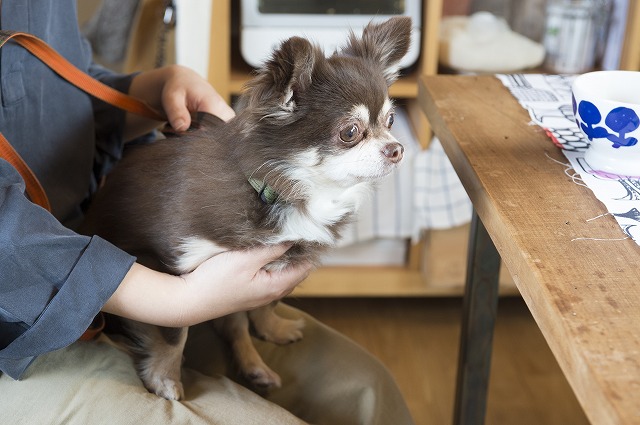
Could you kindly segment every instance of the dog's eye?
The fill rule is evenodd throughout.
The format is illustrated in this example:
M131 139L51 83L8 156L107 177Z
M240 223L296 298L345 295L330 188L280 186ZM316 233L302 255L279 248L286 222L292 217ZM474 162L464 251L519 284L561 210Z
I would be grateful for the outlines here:
M353 124L346 127L342 130L340 132L340 137L342 141L347 142L352 142L358 138L359 133L359 129L357 125Z
M387 128L391 128L394 122L394 113L390 113L387 118L386 124Z

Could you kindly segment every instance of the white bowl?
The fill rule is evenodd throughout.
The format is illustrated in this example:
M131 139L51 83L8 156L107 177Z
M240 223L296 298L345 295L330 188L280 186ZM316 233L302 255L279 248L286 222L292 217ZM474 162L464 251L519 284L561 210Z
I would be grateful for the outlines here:
M590 141L590 145L585 154L585 160L592 169L603 174L623 176L640 176L640 72L628 71L598 71L580 75L574 81L572 87L572 101L575 120L580 129Z

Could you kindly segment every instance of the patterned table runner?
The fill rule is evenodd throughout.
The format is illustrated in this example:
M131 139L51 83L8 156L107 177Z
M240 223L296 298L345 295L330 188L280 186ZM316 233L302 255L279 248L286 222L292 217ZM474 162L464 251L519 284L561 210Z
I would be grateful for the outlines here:
M566 164L565 172L577 184L586 185L605 206L607 211L602 215L613 215L622 229L620 240L630 238L640 245L640 178L628 178L597 172L589 167L584 158L584 154L589 145L589 141L580 131L575 122L571 104L571 84L575 76L530 74L496 75L525 109L527 109L533 122L544 129L553 143L561 149L570 164ZM597 235L588 235L585 239L601 240Z

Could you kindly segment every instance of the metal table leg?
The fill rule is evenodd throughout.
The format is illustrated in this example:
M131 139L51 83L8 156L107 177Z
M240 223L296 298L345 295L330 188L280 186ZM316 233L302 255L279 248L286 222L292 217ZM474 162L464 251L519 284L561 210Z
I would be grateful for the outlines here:
M461 333L454 417L454 425L484 424L491 359L493 333L497 310L500 257L492 241L483 224L474 209L471 227Z

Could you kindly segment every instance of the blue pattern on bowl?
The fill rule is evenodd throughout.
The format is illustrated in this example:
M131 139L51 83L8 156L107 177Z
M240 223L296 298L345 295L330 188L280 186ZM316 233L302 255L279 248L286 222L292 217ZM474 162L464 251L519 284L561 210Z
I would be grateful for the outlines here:
M575 97L572 95L572 105L576 123L582 130L589 140L605 138L613 143L612 148L628 147L636 145L639 139L633 137L627 137L627 134L634 131L640 127L640 118L632 109L624 107L618 107L611 110L607 115L604 121L604 126L596 126L602 122L602 115L596 106L591 102L584 100L577 104Z

